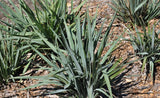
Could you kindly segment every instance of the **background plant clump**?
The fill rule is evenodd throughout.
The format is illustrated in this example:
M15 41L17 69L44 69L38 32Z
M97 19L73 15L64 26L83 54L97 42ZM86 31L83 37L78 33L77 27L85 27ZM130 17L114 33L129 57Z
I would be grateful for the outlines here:
M120 19L124 21L125 22L130 21L132 23L136 24L140 26L146 25L147 26L149 21L154 18L158 18L160 14L160 1L158 0L112 0L112 4L111 7L116 11L117 11L119 18Z

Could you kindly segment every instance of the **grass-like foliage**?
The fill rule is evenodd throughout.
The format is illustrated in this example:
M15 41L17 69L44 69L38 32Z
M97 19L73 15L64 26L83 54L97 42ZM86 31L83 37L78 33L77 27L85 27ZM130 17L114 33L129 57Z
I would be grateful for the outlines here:
M135 51L137 56L141 57L143 63L142 66L142 73L145 68L146 68L147 77L150 72L151 74L152 79L154 79L155 69L156 63L158 63L160 59L160 38L158 37L159 33L160 32L155 32L155 28L154 26L152 27L148 26L148 30L147 31L144 27L143 32L143 33L138 31L136 28L136 32L137 36L133 36L131 33L131 42L133 47Z
M67 20L67 24L71 24L72 28L76 24L72 22L75 22L73 21L77 14L79 14L81 7L85 4L86 0L82 2L81 1L77 8L73 8L73 0L71 0L71 11L68 11L67 6L67 0L30 0L33 2L29 5L27 5L27 3L23 0L18 0L18 5L15 4L12 0L8 0L9 5L7 4L2 0L0 2L1 9L0 10L3 14L5 16L5 20L0 19L0 29L3 33L0 32L3 39L0 39L1 43L1 52L2 58L1 56L1 61L4 61L2 66L1 73L1 82L7 82L11 75L15 75L13 74L17 72L15 71L20 68L23 70L23 68L18 64L24 61L22 60L27 60L24 58L22 59L23 54L21 53L19 54L20 50L17 49L22 47L16 45L25 42L25 47L27 48L29 43L33 45L37 44L39 45L35 47L45 47L44 43L40 39L39 41L39 37L34 31L33 33L33 28L39 31L39 33L42 33L43 37L50 41L53 44L58 44L57 39L59 37L61 37L60 31L60 27L65 28L63 21L63 17L66 22ZM25 72L28 68L31 61L31 57L29 62L26 66L23 72ZM31 52L29 48L26 50L22 50L25 51ZM36 55L32 51L32 57L34 57L33 54ZM34 8L30 8L31 6L32 4ZM10 65L14 63L14 66ZM14 53L11 55L12 51ZM4 34L6 33L7 35ZM14 36L14 41L13 39ZM26 41L21 41L24 40Z
M18 38L7 32L0 31L0 83L4 83L2 84L8 83L9 79L14 76L17 75L18 75L23 72L24 66L26 63L24 59L25 58L24 54L27 52L22 49L28 48L23 46L25 45L22 44L24 44L23 39L22 40L19 36Z
M9 3L12 5L14 9L11 9L11 7L1 1L0 4L0 5L3 9L2 11L5 16L11 21L9 22L8 22L1 20L4 24L15 29L18 32L27 31L33 31L33 30L32 26L41 32L45 38L47 38L50 42L55 43L57 43L57 36L61 37L60 31L60 27L64 28L63 19L61 18L65 17L65 21L69 24L73 24L70 26L74 26L75 25L74 21L73 21L80 12L81 7L83 6L86 1L87 0L85 0L79 4L76 8L73 9L73 0L71 0L71 11L68 11L67 2L67 0L35 0L29 5L23 0L18 0L19 7L16 6L12 1L13 0L9 0ZM32 4L34 7L35 8L30 8L31 6ZM38 37L33 33L34 37Z
M114 62L111 57L111 53L114 51L119 39L110 43L108 43L108 38L111 27L114 20L115 19L113 19L104 35L101 40L102 27L99 31L96 31L95 27L96 23L96 18L95 18L91 21L89 16L87 13L87 17L83 20L81 20L79 16L75 21L76 21L76 27L74 30L67 25L64 18L64 22L66 31L66 35L65 36L63 30L61 30L62 38L62 39L58 38L62 41L63 44L62 44L65 49L65 51L57 47L59 46L55 46L46 39L35 29L35 31L46 44L47 45L52 49L53 53L49 54L50 55L50 59L42 54L37 49L32 46L31 46L33 50L43 58L51 67L52 68L45 68L41 67L41 69L44 69L50 71L49 75L45 76L38 77L25 77L25 76L20 78L34 78L42 80L36 85L32 87L43 85L46 84L55 84L58 88L52 92L48 92L53 94L60 93L67 93L71 96L73 96L79 98L94 98L98 96L103 93L107 97L113 98L112 97L112 92L111 85L110 81L114 81L115 77L119 75L123 70L124 69L120 66L118 61ZM103 55L102 53L103 51L106 46L110 47L108 51ZM79 22L82 21L82 24ZM99 46L99 48L96 47Z
M50 73L46 76L32 76L16 77L19 78L34 78L42 80L38 84L33 86L34 87L47 84L55 84L57 88L54 92L48 92L53 94L60 93L66 93L73 97L82 98L94 98L99 96L103 94L107 97L113 98L111 84L115 79L123 70L122 66L119 65L119 61L114 61L111 55L116 48L117 44L119 41L120 37L116 40L112 42L109 42L108 39L111 28L116 15L114 17L108 28L103 36L101 36L103 27L103 24L99 31L96 30L96 17L92 20L90 19L89 12L86 13L86 17L82 18L83 15L80 15L80 10L83 5L87 0L81 1L79 5L73 10L73 0L71 0L71 11L69 12L67 8L67 0L33 0L34 9L31 9L29 5L28 6L24 0L19 0L19 8L10 0L9 1L14 9L12 9L6 4L2 1L0 1L0 5L3 9L3 13L9 21L0 20L2 23L0 29L4 31L0 34L0 56L1 70L0 70L2 78L0 77L2 81L7 81L10 77L10 76L15 74L18 69L22 68L21 64L26 59L22 57L31 49L23 50L29 47L41 57L50 67L47 68L40 66L41 69L48 70ZM104 55L103 53L104 47L109 47L108 51ZM47 53L44 55L40 52L41 49ZM4 24L7 28L2 28ZM23 70L27 69L28 66ZM40 47L42 45L45 47ZM49 49L49 51L45 49Z
M160 12L160 1L158 0L112 0L112 6L111 6L116 12L117 10L119 17L120 15L119 19L123 20L124 22L131 21L131 22L136 24L139 25L148 25L148 22L152 19L158 16L159 16Z
M17 31L17 33L21 32L25 30L27 31L31 31L32 29L31 30L30 25L29 21L31 21L27 18L22 9L21 6L17 7L13 2L12 0L8 0L8 1L10 5L9 7L3 0L1 0L0 3L1 9L0 9L3 14L5 17L5 19L7 19L10 21L5 21L0 19L1 22L7 26L10 27L14 28L14 32L16 33ZM1 29L2 29L6 31L8 30L4 28L0 28ZM12 6L13 8L10 7Z
M21 6L29 17L34 25L35 26L36 26L38 30L40 30L43 34L50 42L55 43L57 42L57 36L61 37L60 31L60 27L63 28L65 27L63 23L63 17L65 17L65 21L67 21L67 23L74 25L74 20L76 17L76 15L81 11L79 10L85 2L86 0L84 1L75 9L72 8L70 13L68 12L67 5L67 0L36 0L36 2L34 2L35 11L31 11L33 10L29 8L29 7L25 2L21 0ZM36 5L37 2L40 5ZM74 0L70 1L73 2L73 1ZM73 8L73 5L72 6Z

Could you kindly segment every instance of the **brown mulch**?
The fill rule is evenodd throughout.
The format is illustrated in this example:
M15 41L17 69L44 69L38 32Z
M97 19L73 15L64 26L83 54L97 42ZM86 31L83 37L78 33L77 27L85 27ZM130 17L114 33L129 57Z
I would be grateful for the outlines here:
M122 77L120 81L113 87L113 92L116 96L118 98L124 97L125 98L159 98L160 96L160 73L157 73L160 71L160 67L158 65L156 68L157 71L155 84L153 86L151 79L146 80L145 82L145 76L147 76L143 73L141 73L141 64L143 64L139 61L137 61L133 63L129 65L128 65L125 71L122 75ZM20 89L36 84L37 80L35 80L27 79L29 80L17 81L14 83L10 83L7 85L1 85L0 88L0 98L31 98L35 97L40 98L59 98L58 96L54 95L46 95L45 92L52 90L54 90L54 85L48 85L35 88L27 90L20 90ZM105 31L111 20L114 14L114 11L106 4L110 3L110 0L90 0L87 4L89 7L90 15L95 15L98 6L97 28L98 29L101 25L102 22L104 18L107 18L104 27L104 31ZM120 43L121 47L116 50L113 54L117 59L121 57L124 60L128 58L134 54L133 48L129 42L123 41ZM118 20L115 20L111 32L113 32L113 33L110 38L111 41L117 39L117 37L121 35L126 29L128 25L127 23L123 23ZM33 73L31 74L36 75L44 75L48 73L45 71L40 70L35 72L32 69L28 71ZM129 40L129 36L126 32L123 35L124 38L128 38ZM159 20L153 19L150 24L152 24ZM4 17L3 16L1 12L0 13L0 19ZM131 59L134 60L138 58L139 57L135 57ZM109 49L107 47L104 53ZM86 10L84 9L86 8L82 9L82 12ZM160 24L156 27L159 28ZM134 31L131 33L135 34ZM76 4L77 0L76 2L75 0L75 6ZM29 4L29 0L28 1L26 0Z

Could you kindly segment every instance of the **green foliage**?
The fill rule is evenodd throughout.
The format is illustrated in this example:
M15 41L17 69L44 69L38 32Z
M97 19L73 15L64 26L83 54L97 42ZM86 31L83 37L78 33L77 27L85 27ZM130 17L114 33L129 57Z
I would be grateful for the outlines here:
M70 14L67 8L67 0L32 0L32 4L28 5L26 3L24 0L18 0L18 8L17 6L12 0L8 0L8 1L10 5L6 4L3 0L1 1L0 2L0 6L2 7L1 11L2 11L5 17L5 20L0 20L0 30L7 33L8 36L4 36L4 32L2 38L5 39L9 39L14 37L16 39L12 40L5 40L5 42L0 39L2 43L6 43L1 45L1 47L8 47L4 49L10 49L11 47L15 47L10 51L15 53L14 54L12 58L12 56L8 56L6 59L4 55L9 51L7 50L3 51L2 56L1 61L5 60L5 63L8 62L5 66L8 66L0 70L2 70L2 79L1 77L2 82L4 81L8 81L10 75L15 75L13 74L17 71L15 69L11 67L10 63L17 62L19 63L14 64L15 68L19 69L21 68L23 70L23 74L28 68L31 61L33 56L34 58L36 54L33 53L33 51L32 51L32 55L30 59L29 58L29 63L25 66L24 71L21 65L18 64L27 59L24 58L22 59L23 54L19 53L20 50L16 50L19 48L23 48L14 44L23 43L26 47L24 51L31 52L31 50L29 49L27 44L30 44L39 49L41 48L39 47L44 47L46 48L44 44L37 34L34 32L33 28L39 31L39 33L43 33L42 36L54 44L58 44L57 42L57 38L61 36L60 31L60 27L65 28L63 23L63 19L64 17L67 22L67 24L72 24L70 25L74 27L75 23L73 23L73 21L77 14L79 14L81 8L86 1L80 2L80 5L74 9L73 8L73 0L71 0L72 4L71 10ZM32 10L30 7L30 5L33 5L34 7ZM16 53L16 60L15 58L15 62L13 58L14 57ZM13 46L8 43L12 43L13 41ZM13 59L13 62L9 61L10 59L12 60ZM6 69L7 70L9 71L7 73ZM15 71L11 71L14 69ZM26 41L21 41L24 40Z
M19 77L22 78L32 78L41 79L40 83L32 87L48 84L54 84L58 86L57 90L49 93L68 93L75 97L84 98L94 98L98 96L102 93L108 97L112 98L112 92L111 85L110 81L114 81L115 77L117 77L123 70L122 66L119 65L119 61L115 62L111 55L114 50L115 50L120 37L115 41L109 43L108 39L111 28L116 15L114 17L103 37L101 37L102 30L103 24L99 31L96 31L96 18L90 21L90 17L87 12L86 19L82 19L80 14L80 10L83 5L87 0L85 0L78 5L77 8L73 9L73 0L71 0L71 12L69 13L67 9L67 0L33 0L34 10L29 7L24 0L19 0L19 7L16 7L12 0L9 0L10 4L14 7L14 11L2 1L0 1L0 5L3 9L3 13L9 21L0 20L2 23L0 29L4 31L0 34L0 51L0 60L1 66L0 73L2 77L0 77L2 81L7 81L13 75L15 75L17 70L22 68L24 58L25 54L31 49L23 50L30 47L44 60L51 66L47 68L40 66L40 69L48 70L50 73L46 76L28 77L30 76ZM102 54L105 47L109 47L108 51L104 54ZM48 52L45 56L40 51L41 49ZM50 49L50 53L46 50L46 47ZM28 65L23 69L26 70ZM4 24L7 28L3 28ZM45 48L41 47L42 44Z
M0 83L4 83L4 84L8 82L10 78L14 76L15 75L21 74L20 73L20 72L22 73L24 66L26 62L24 62L25 60L24 61L25 56L24 55L27 51L22 50L26 48L28 48L23 45L24 43L25 45L25 43L22 38L14 36L7 32L4 32L0 31Z
M35 77L34 76L28 77L16 77L19 78L34 78L42 80L36 85L31 87L34 87L47 84L54 84L58 86L57 90L48 93L54 93L52 94L61 93L68 93L73 96L79 98L93 98L97 97L101 93L105 94L108 97L112 98L112 92L111 85L110 81L114 81L115 77L117 77L123 70L122 66L120 66L118 61L114 62L111 57L111 53L114 51L116 46L119 39L110 43L106 45L110 30L114 19L112 21L105 34L102 38L101 44L100 41L102 31L102 27L99 31L95 31L96 19L95 17L91 22L89 15L87 13L87 17L83 20L81 20L79 16L78 17L75 21L78 23L76 23L76 27L74 30L67 25L64 18L64 22L66 31L66 35L65 36L63 30L61 30L62 38L63 39L59 39L65 44L62 44L65 49L65 50L60 49L58 46L55 46L46 39L35 29L35 31L46 44L47 46L51 48L54 53L50 54L50 59L46 56L45 56L32 46L31 46L33 50L43 58L51 67L52 68L47 68L41 67L41 69L44 69L49 71L50 72L47 76ZM102 55L102 52L106 46L107 46L110 45L110 49L105 53L107 54ZM100 45L98 49L96 48L99 44L100 44ZM81 26L80 21L83 21L83 22Z
M125 22L129 20L130 21L133 23L137 24L138 25L147 25L150 20L160 15L160 1L158 0L112 0L112 6L111 6L116 12L117 10L118 15L120 16L119 18L123 20Z
M159 33L160 32L155 32L155 27L151 28L152 27L148 26L148 30L147 31L144 27L143 29L143 33L139 32L136 28L136 32L137 36L135 36L131 34L131 38L133 39L130 40L135 51L137 56L141 57L143 62L142 69L142 73L146 65L147 73L148 75L149 71L151 73L151 77L154 78L155 66L156 63L159 62L160 58L160 38L158 37Z
M2 2L0 2L0 6L4 9L3 13L11 22L9 23L5 21L1 20L4 23L8 26L11 27L13 27L18 33L24 31L24 30L28 32L29 31L33 31L32 25L33 26L38 30L39 30L40 33L44 33L42 35L46 38L51 42L55 44L56 42L58 45L57 40L57 36L61 37L60 31L60 27L63 28L64 28L63 19L64 17L66 22L67 20L67 24L73 24L70 26L74 26L75 25L74 20L79 13L81 8L86 1L86 0L80 3L79 6L74 9L73 8L73 0L71 0L72 5L70 14L67 8L67 0L35 0L31 2L33 3L29 5L28 6L24 0L19 0L19 7L16 7L12 0L9 0L10 4L14 7L15 10L12 9ZM35 38L37 37L37 35L33 33L30 33L31 36ZM31 10L30 5L34 5L34 9L33 7Z
M15 34L21 32L25 30L27 31L31 31L32 29L31 30L30 25L29 21L30 21L26 16L21 7L22 6L17 7L13 2L12 0L8 0L11 6L9 6L5 3L6 2L0 1L0 6L2 7L1 11L5 17L6 18L10 21L8 21L0 20L3 24L3 25L5 24L6 26L14 28L14 30ZM4 28L0 28L1 29L5 30L3 31L8 31L8 30ZM13 6L13 9L10 7Z

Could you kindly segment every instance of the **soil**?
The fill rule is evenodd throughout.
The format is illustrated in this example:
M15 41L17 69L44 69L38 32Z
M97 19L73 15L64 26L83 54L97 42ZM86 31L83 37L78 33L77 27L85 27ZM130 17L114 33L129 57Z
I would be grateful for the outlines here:
M137 61L126 66L126 67L125 71L121 74L121 78L113 87L113 92L117 98L160 98L160 75L159 70L160 72L160 67L159 64L156 68L156 78L154 86L151 78L150 78L146 80L146 74L141 72L141 65L142 65L141 61ZM58 98L61 96L53 95L49 95L45 94L47 91L54 90L54 85L50 85L42 86L35 88L27 90L19 90L21 89L36 84L37 80L34 80L28 79L26 80L21 80L14 82L12 82L7 85L0 85L0 98L35 98L33 97L40 98ZM106 17L106 19L104 27L104 34L114 14L114 11L109 7L108 3L110 3L110 0L89 0L85 6L88 6L90 14L91 16L95 15L98 6L97 28L98 29L99 29L101 25L101 24ZM118 38L117 37L122 35L123 32L123 38L130 39L129 35L125 32L129 24L128 23L124 23L116 19L113 24L111 32L113 32L113 33L110 38L110 42ZM117 59L121 57L124 60L134 55L134 51L133 48L130 43L126 41L123 41L120 43L121 47L116 50L113 54ZM40 70L36 71L35 72L34 67L36 67L36 63L35 66L26 73L28 75L46 75L48 72ZM158 21L158 19L152 19L150 23L151 25ZM138 57L133 57L135 58L129 59L131 60L129 61L138 59ZM83 7L82 12L85 12L86 8L87 7ZM0 19L4 17L0 11ZM103 53L105 54L108 49L107 47ZM76 0L74 4L76 5L79 0ZM26 0L29 4L30 4L30 0ZM158 24L156 28L160 27ZM133 30L131 33L135 34ZM3 0L7 2L9 0ZM70 3L68 3L68 6L70 6ZM15 1L17 0L12 0Z

